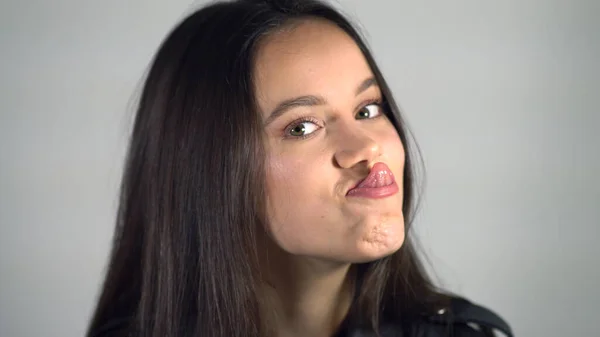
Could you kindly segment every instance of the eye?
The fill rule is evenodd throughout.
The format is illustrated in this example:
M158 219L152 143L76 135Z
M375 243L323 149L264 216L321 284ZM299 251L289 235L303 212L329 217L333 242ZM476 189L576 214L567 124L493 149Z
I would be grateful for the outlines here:
M367 105L366 105L358 111L356 115L355 114L356 119L368 119L380 116L382 114L381 107L379 103L372 103Z
M303 121L293 124L287 129L286 134L291 137L305 137L319 129L319 126L315 123L311 121Z

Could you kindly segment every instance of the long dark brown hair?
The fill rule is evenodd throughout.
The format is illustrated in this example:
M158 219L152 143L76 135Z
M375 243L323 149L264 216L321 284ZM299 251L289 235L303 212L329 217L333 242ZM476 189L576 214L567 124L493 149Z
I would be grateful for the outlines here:
M376 331L378 324L386 320L400 320L433 312L446 304L447 297L436 290L430 281L417 255L410 233L416 207L416 184L413 165L419 158L390 90L363 39L347 19L332 7L314 0L240 0L212 4L196 11L181 22L163 42L153 60L140 98L123 175L115 234L108 270L88 332L90 337L105 327L120 321L123 336L158 337L205 337L264 336L259 312L260 300L257 291L261 284L256 247L257 231L265 222L263 124L256 107L253 80L254 58L258 43L267 35L295 21L311 17L328 20L344 30L361 49L381 89L387 114L395 126L406 149L403 192L406 239L400 250L391 256L357 266L357 292L346 321Z

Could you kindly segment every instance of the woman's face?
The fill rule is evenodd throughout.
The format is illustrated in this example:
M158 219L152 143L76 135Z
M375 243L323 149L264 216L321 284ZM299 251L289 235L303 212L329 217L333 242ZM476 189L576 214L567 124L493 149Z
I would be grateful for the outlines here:
M395 252L404 242L403 192L404 149L398 134L379 106L382 96L364 56L352 39L337 27L327 22L315 19L302 22L293 28L269 36L259 48L256 61L256 94L265 125L267 156L267 186L269 233L279 247L291 254L332 261L353 263L374 260ZM360 188L352 189L371 173L371 177L365 180Z

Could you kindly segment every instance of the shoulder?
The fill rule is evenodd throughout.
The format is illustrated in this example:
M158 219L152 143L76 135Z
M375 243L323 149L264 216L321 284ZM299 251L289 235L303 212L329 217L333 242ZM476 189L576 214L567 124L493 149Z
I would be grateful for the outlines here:
M469 301L463 298L456 297L452 299L448 307L440 310L435 315L424 315L409 322L393 322L390 324L385 324L381 326L381 337L411 337L415 336L424 337L495 337L497 336L514 337L510 326L498 314L487 308Z
M493 311L483 306L474 303L466 299L458 297L454 297L451 301L449 307L440 310L437 314L424 317L422 323L422 329L433 331L445 332L452 331L451 336L460 337L487 337L500 336L513 337L512 330L506 321ZM439 336L436 334L431 334L431 336ZM448 334L439 334L441 336L445 336Z

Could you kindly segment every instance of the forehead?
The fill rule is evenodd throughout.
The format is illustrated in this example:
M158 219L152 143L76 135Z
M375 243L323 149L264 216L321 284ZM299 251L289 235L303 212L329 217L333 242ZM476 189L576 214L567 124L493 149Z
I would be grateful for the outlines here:
M334 24L318 19L309 19L295 25L291 28L271 35L263 42L257 51L255 70L255 84L258 101L263 114L271 110L279 101L303 95L319 95L325 97L330 102L354 96L357 86L366 79L373 75L362 53L352 38Z

